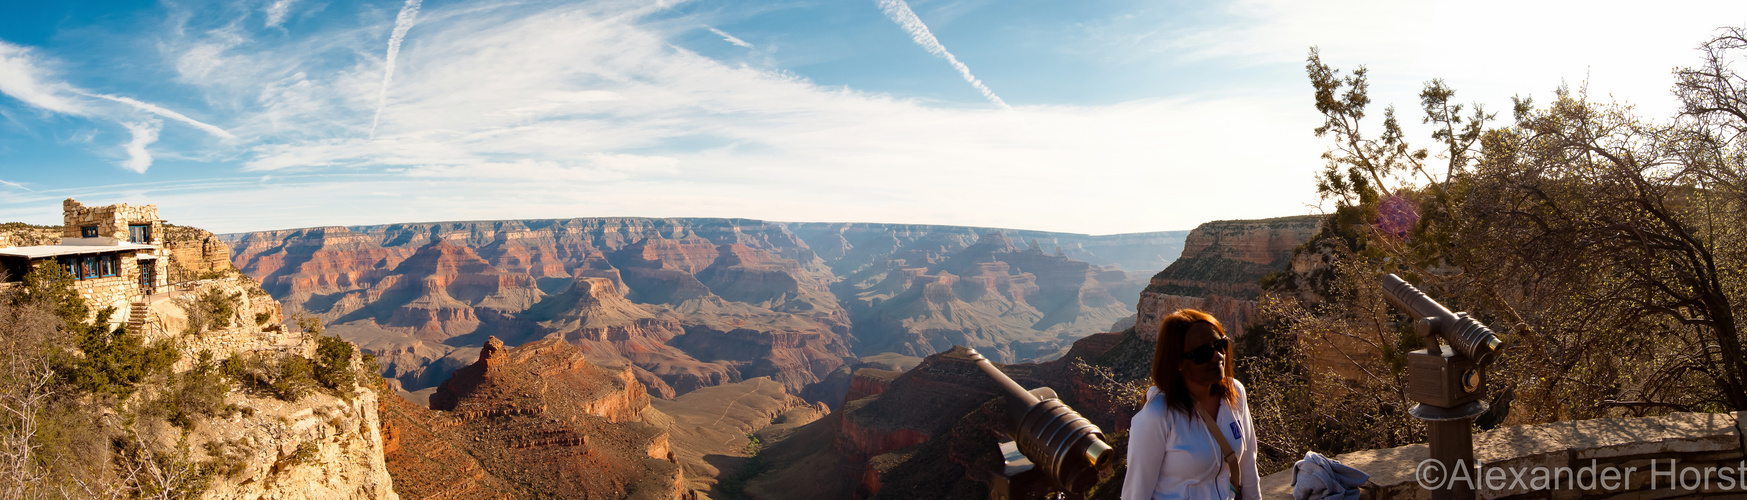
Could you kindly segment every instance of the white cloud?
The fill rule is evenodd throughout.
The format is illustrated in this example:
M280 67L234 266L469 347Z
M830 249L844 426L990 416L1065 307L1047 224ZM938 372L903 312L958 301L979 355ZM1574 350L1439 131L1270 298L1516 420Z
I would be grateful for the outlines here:
M1325 62L1348 71L1362 64L1369 68L1376 108L1394 103L1407 125L1418 125L1418 93L1428 79L1441 78L1458 91L1458 102L1483 102L1506 118L1512 95L1549 96L1554 88L1565 82L1575 88L1588 80L1592 98L1605 101L1612 97L1633 102L1647 116L1668 116L1677 106L1670 92L1672 67L1699 61L1694 48L1713 35L1719 26L1743 23L1740 2L1712 0L1675 0L1649 10L1636 4L1576 6L1547 0L1493 0L1414 2L1363 0L1340 2L1304 2L1288 0L1245 0L1223 5L1223 22L1176 26L1151 36L1110 43L1105 49L1142 58L1164 57L1183 63L1210 62L1248 66L1302 64L1311 46L1319 46Z
M916 43L931 53L948 61L961 75L969 83L993 103L1004 108L1009 108L1007 104L971 73L967 66L950 53L934 36L927 27L903 0L877 0L883 12L909 34Z
M296 0L275 0L264 9L265 18L264 26L270 28L278 27L283 24L289 12L289 9Z
M295 74L267 73L256 111L229 119L245 144L244 169L274 175L275 200L298 192L317 200L299 223L237 220L213 226L240 229L303 224L357 224L415 220L607 215L752 217L779 220L846 220L967 224L1098 232L1180 229L1211 219L1303 213L1318 149L1308 130L1315 111L1292 100L1149 100L1107 106L982 109L942 108L911 100L818 85L790 74L722 63L675 47L668 40L698 25L670 25L671 33L635 23L644 6L594 3L531 11L467 12L439 9L421 13L419 43L402 47L394 74L394 108L381 116L379 135L369 140L360 125L371 119L383 61L363 59L353 65L317 67L303 62L336 49L320 43L231 53L240 68L262 68L266 59L297 68ZM399 173L296 187L295 175L395 171ZM392 203L372 203L372 192L404 192L409 195ZM360 54L379 41L321 34L326 39L351 39ZM241 190L233 202L269 194Z
M74 115L85 115L89 113L87 107L72 95L72 88L63 82L55 81L53 76L41 67L43 61L27 48L0 40L0 92L19 100L28 105L51 112Z
M127 157L120 165L137 173L145 173L154 161L151 154L146 147L157 141L162 122L155 120L148 120L143 122L127 122L121 123L132 133L132 140L124 147Z
M221 128L190 118L183 114L157 105L122 96L89 93L59 80L53 75L39 67L42 59L34 55L30 49L0 41L0 92L40 109L67 115L108 120L117 123L130 131L132 138L123 148L128 158L121 163L123 167L143 174L152 163L152 157L145 147L157 141L161 123L156 120L136 121L134 113L100 105L80 98L94 98L127 105L131 110L142 111L178 121L219 137L234 140L235 136ZM72 135L72 142L89 142L93 135L87 131Z

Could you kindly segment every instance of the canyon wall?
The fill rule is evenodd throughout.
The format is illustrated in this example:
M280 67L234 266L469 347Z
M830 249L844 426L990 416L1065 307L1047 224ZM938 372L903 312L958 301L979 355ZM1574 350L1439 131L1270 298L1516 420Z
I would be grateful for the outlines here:
M1137 332L1147 339L1155 338L1163 317L1180 308L1195 308L1209 312L1219 319L1229 335L1240 335L1256 318L1256 299L1261 293L1261 279L1272 273L1290 270L1293 264L1294 250L1314 236L1321 226L1322 216L1297 216L1258 220L1215 221L1203 224L1190 232L1186 238L1183 256L1155 275L1140 296L1134 326Z
M488 339L475 362L455 372L431 398L430 410L401 402L383 408L388 466L406 498L679 498L685 495L685 478L676 460L664 416L650 410L648 394L627 369L611 370L589 364L578 347L556 340L533 342L511 349L495 338Z
M236 265L286 305L286 313L310 313L331 323L331 330L379 357L385 373L410 391L434 387L468 360L489 335L514 345L541 339L561 339L581 348L593 363L626 367L653 396L669 398L704 387L768 376L794 394L834 404L827 395L841 393L847 380L827 381L859 356L888 352L922 357L959 344L982 348L990 358L1008 362L1057 354L1076 338L1104 331L1109 324L1133 313L1132 300L1147 284L1135 271L1158 269L1175 257L1183 231L1102 236L949 226L842 223L789 223L736 219L585 219L458 222L315 228L224 235Z

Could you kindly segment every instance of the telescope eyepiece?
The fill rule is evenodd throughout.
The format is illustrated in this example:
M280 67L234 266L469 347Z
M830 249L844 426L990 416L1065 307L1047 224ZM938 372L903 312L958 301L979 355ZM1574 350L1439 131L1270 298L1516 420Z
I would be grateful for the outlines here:
M1047 388L1028 391L1008 377L985 358L971 350L971 356L981 370L1001 387L1008 405L1007 433L1019 450L1060 486L1073 493L1087 492L1097 481L1099 469L1109 462L1114 452L1099 428L1056 397L1054 391Z

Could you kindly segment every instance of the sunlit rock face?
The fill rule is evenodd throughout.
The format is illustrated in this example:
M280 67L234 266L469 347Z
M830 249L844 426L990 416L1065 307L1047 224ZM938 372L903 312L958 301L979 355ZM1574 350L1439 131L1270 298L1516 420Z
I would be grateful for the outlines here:
M1256 299L1261 292L1260 280L1271 273L1290 270L1293 266L1294 250L1315 235L1321 226L1322 216L1300 216L1257 220L1216 221L1203 224L1189 233L1181 257L1153 277L1140 296L1134 326L1137 332L1148 339L1156 337L1159 325L1165 316L1181 308L1193 308L1206 311L1218 318L1229 334L1240 335L1256 316Z
M455 372L431 397L431 410L400 403L384 409L388 467L411 497L440 498L456 490L487 496L597 498L682 498L685 478L674 456L666 417L650 409L650 397L628 368L609 369L590 364L578 347L556 340L535 341L511 349L494 337L487 339L475 362ZM429 460L446 457L454 460L437 466Z
M471 360L488 335L514 345L551 337L578 346L594 364L627 367L652 396L667 398L702 388L767 376L793 393L817 402L847 390L847 373L831 379L859 356L890 352L919 358L962 343L1004 362L1057 356L1075 339L1101 331L1130 314L1148 273L1176 258L1185 231L1102 236L949 226L843 223L788 223L735 219L582 219L466 222L318 228L226 235L234 263L287 305L287 314L308 313L328 321L331 330L378 356L386 374L410 391L432 388Z

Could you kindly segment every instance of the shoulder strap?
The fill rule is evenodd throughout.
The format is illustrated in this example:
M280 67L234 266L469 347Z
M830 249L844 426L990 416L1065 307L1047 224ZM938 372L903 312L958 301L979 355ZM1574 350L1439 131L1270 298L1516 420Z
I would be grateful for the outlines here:
M1218 443L1223 454L1224 461L1228 469L1230 481L1235 492L1241 497L1242 493L1241 474L1239 470L1237 454L1233 450L1221 431L1214 416L1197 403L1196 408L1207 428L1214 437L1214 440Z

